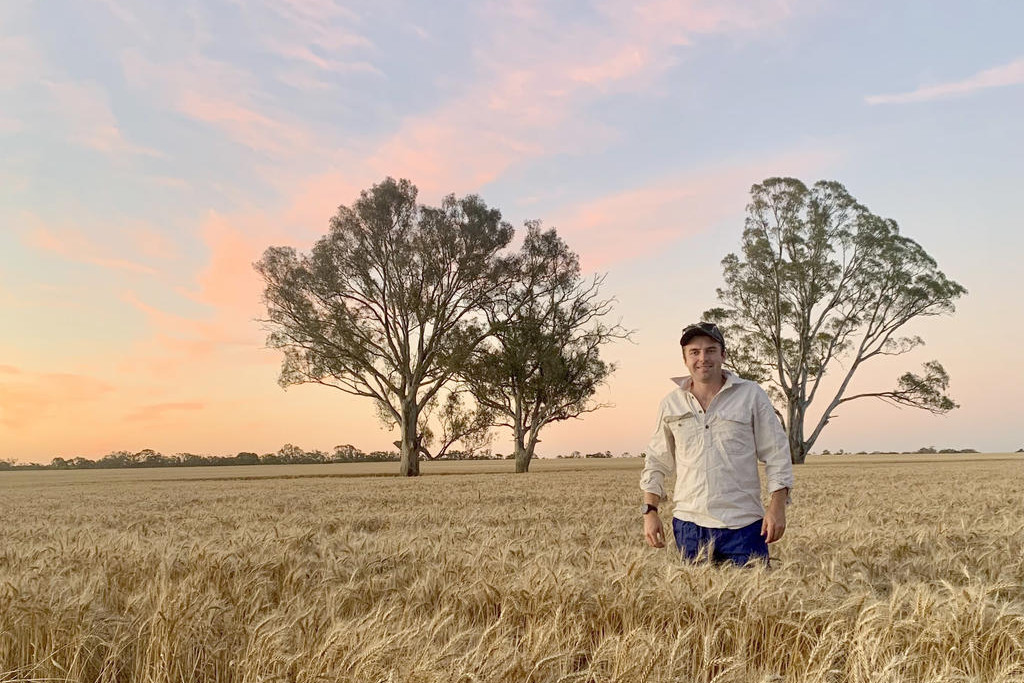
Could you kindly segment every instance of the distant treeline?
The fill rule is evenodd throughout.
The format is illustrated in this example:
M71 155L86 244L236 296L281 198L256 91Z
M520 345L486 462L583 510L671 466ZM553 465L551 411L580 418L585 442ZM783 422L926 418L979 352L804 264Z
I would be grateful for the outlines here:
M225 466L278 465L346 463L386 462L399 461L401 455L396 451L374 451L367 453L351 445L336 446L331 453L320 450L306 451L297 446L287 444L274 453L239 452L235 455L200 455L189 453L166 455L151 449L144 449L138 452L115 451L97 460L80 457L68 458L54 457L49 464L22 463L0 460L0 470L55 470ZM471 453L448 451L439 460L498 460L513 459L514 455L493 454L488 451ZM577 450L568 455L558 455L557 458L608 458L613 457L610 451L582 454ZM629 457L630 453L623 453L623 457Z
M69 458L55 457L49 464L31 463L17 463L0 459L0 470L59 470L217 466L321 464L338 463L395 462L401 458L397 451L372 451L368 453L350 445L337 446L330 452L319 450L306 451L297 446L287 444L274 453L239 452L235 455L200 455L189 453L166 455L149 448L134 453L127 451L115 451L97 460L80 457ZM972 448L963 449L923 447L913 451L866 451L822 450L821 455L970 454L980 452ZM514 460L514 454L492 453L488 451L470 453L459 451L449 451L436 460ZM617 456L606 450L602 452L583 453L579 451L557 455L557 459L633 457L629 451Z
M889 455L897 454L901 455L918 454L970 454L979 453L978 450L971 448L958 449L950 448L937 449L933 447L923 447L913 451L904 451L900 452L894 451L848 452L840 449L834 452L826 449L821 452L821 455Z

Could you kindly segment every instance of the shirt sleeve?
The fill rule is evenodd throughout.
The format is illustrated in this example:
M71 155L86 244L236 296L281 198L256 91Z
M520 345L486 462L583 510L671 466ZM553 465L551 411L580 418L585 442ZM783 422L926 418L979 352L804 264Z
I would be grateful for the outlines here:
M643 491L657 494L661 499L665 499L664 482L666 476L672 476L675 470L674 447L674 439L669 428L664 422L665 412L665 404L663 400L659 408L657 422L655 429L645 450L645 459L640 481L640 487Z
M766 393L758 387L756 392L754 416L754 433L757 458L765 464L768 493L784 488L793 489L794 481L791 458L787 435Z

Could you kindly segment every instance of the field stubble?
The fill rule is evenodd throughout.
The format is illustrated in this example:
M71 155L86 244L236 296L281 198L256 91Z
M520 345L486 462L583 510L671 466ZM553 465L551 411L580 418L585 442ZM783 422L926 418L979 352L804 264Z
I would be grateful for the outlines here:
M111 483L87 472L0 476L0 681L391 681L400 682L711 681L1024 681L1024 460L1009 457L968 462L817 462L800 467L786 537L772 548L772 570L685 566L671 550L652 550L641 543L637 461L587 462L568 472L540 462L529 475L481 474L419 478L274 478L219 480L152 480L141 474Z

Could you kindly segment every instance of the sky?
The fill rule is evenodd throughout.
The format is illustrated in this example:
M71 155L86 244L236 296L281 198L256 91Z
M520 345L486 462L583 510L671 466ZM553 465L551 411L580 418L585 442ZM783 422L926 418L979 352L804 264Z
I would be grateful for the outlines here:
M385 450L397 436L383 428L369 402L322 386L278 387L279 352L265 347L260 279L251 265L272 244L308 250L335 211L387 176L410 179L428 205L448 194L478 194L520 230L529 218L557 228L589 273L606 273L605 293L616 298L616 315L634 336L605 350L618 369L598 398L614 406L542 431L539 454L643 451L671 376L682 374L678 330L715 304L722 256L738 250L750 186L770 176L837 180L874 213L892 218L968 291L954 315L915 321L906 329L928 343L907 356L873 361L858 373L853 390L891 389L898 375L934 358L945 364L959 409L942 416L865 399L841 406L814 450L912 450L927 445L1005 453L1023 447L1024 363L1017 349L1024 327L1017 283L1024 244L1018 199L1024 175L1024 5L1018 2L768 0L666 1L336 2L332 0L49 0L0 2L0 460L47 462L54 457L98 457L119 449L220 454L275 451L286 443L328 451L338 444ZM511 451L509 434L498 432L494 450Z

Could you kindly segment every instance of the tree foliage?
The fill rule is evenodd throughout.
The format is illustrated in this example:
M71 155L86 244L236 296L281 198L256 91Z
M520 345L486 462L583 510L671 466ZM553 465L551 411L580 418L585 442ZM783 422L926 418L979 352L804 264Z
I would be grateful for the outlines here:
M455 390L447 393L440 407L436 412L440 431L436 438L437 444L433 457L437 459L447 457L452 451L452 447L457 443L461 445L460 453L463 458L474 456L487 451L492 443L491 427L494 423L494 414L488 407L466 401L469 391Z
M539 222L527 222L527 234L512 266L516 275L503 296L493 299L487 309L493 334L476 352L461 377L480 407L493 413L496 425L509 427L513 433L517 473L527 471L544 425L569 419L604 407L591 399L615 368L600 358L600 348L612 340L628 336L620 325L603 321L612 310L613 301L599 296L604 277L582 278L578 257L552 229L543 231Z
M270 247L255 267L264 278L269 346L284 351L280 380L282 386L314 382L375 401L382 413L399 425L401 436L401 474L419 474L420 414L469 358L471 352L489 332L478 313L505 286L503 261L496 254L510 242L513 229L478 197L445 197L439 207L417 205L417 189L408 181L388 178L362 193L350 208L342 205L330 222L329 232L317 241L309 254L301 254L291 247Z
M904 372L893 389L847 395L854 374L872 358L902 355L924 344L919 336L900 336L901 329L913 319L954 313L954 301L967 290L944 275L920 244L900 234L896 221L875 215L856 201L838 181L820 181L809 188L794 178L770 178L752 187L740 252L723 258L725 286L716 291L723 306L704 312L704 318L723 326L727 337L729 365L742 376L768 384L787 430L794 462L801 462L841 403L872 396L891 403L942 413L958 407L947 394L949 378L939 361L926 362L922 373ZM807 407L822 398L825 406L818 421L805 430ZM823 379L842 362L835 387L826 398Z

